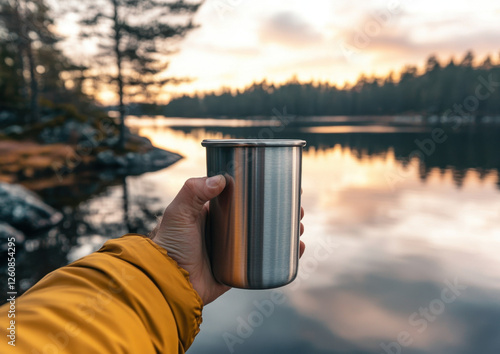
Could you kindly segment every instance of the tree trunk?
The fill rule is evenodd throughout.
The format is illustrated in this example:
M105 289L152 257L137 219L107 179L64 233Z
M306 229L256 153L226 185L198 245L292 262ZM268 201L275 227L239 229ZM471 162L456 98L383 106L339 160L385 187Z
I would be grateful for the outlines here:
M29 35L26 11L28 12L26 2L21 6L21 2L17 1L15 2L17 18L18 16L19 32L22 49L23 48L27 58L27 63L29 67L30 77L30 109L31 123L34 123L38 122L39 115L38 100L38 84L35 72L36 65L32 48L32 41ZM24 65L22 65L24 72Z
M31 122L34 123L38 122L39 118L38 97L38 84L35 72L36 63L35 62L32 50L31 40L27 36L26 43L26 50L28 61L30 76L30 92L31 90L30 100Z
M27 104L28 100L28 90L25 77L24 78L25 64L25 59L24 55L26 46L26 41L25 36L26 31L25 29L26 25L20 12L20 6L18 1L14 1L14 7L13 7L16 26L14 30L18 35L17 43L17 53L19 69L20 73L19 75L20 87L21 85L20 93L23 100L23 107L20 113L22 116L22 123L25 124L29 123L24 104Z
M117 71L117 75L116 79L118 84L119 102L119 136L118 147L121 151L125 149L125 116L124 97L124 92L123 87L124 87L122 71L122 54L120 48L120 42L121 38L120 27L118 12L118 4L116 0L112 0L113 4L114 11L113 16L115 35L114 39L115 43L115 51Z
M28 91L26 85L26 81L24 77L24 73L25 67L23 52L23 46L20 42L18 45L17 52L18 61L19 69L20 72L19 79L21 87L21 97L22 97L24 101L28 101Z

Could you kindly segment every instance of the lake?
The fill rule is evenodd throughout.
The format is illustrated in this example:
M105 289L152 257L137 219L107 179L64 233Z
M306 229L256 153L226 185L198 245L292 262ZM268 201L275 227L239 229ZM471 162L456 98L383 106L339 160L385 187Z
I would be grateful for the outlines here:
M273 120L195 119L156 118L128 119L128 125L160 147L180 153L185 157L168 169L116 181L103 175L96 179L85 179L78 185L39 191L47 202L63 212L67 221L42 238L28 242L24 255L19 261L23 291L50 270L98 249L107 238L116 237L130 230L144 232L154 225L156 216L172 200L187 178L206 175L205 150L199 143L206 138L300 138L308 142L303 155L303 189L302 204L305 210L303 239L307 246L296 281L280 289L261 291L232 290L204 309L202 328L189 353L499 353L500 346L500 125L496 123L459 125L422 124L419 120L402 122L396 117L385 117L376 124L368 118L351 120L340 117L316 117L292 121L279 117Z

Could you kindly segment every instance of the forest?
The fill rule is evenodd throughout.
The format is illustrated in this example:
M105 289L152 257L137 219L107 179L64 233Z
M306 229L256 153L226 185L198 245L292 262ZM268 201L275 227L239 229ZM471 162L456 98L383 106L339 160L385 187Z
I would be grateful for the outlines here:
M80 30L79 40L99 40L100 51L86 66L65 55L60 48L64 37L54 31L56 13L42 0L7 0L0 7L0 110L14 116L17 124L33 124L52 114L54 107L62 107L82 117L96 114L92 112L104 108L118 111L121 130L126 115L160 115L182 117L233 117L272 116L275 109L282 110L284 106L289 114L306 116L323 115L384 115L407 114L438 115L453 111L455 115L500 115L500 55L495 53L479 58L470 50L458 58L442 59L431 53L425 63L409 64L382 77L362 74L353 85L314 80L303 82L294 77L281 85L265 80L253 83L241 90L227 87L211 92L200 92L193 94L176 93L168 104L157 104L156 97L166 85L183 83L187 79L161 76L168 65L168 59L160 59L163 50L168 53L171 47L170 41L182 38L197 26L189 20L183 24L170 24L162 21L139 23L135 20L149 10L158 18L192 17L201 5L182 2L128 1L101 0L94 3L86 3L67 11L78 14ZM117 106L101 107L97 95L104 89L116 92ZM114 18L114 12L123 14L119 21ZM12 124L13 120L2 123L0 118L0 125ZM108 32L100 33L100 28L108 28ZM120 134L121 146L124 134Z
M105 113L98 96L104 91L113 93L117 102L119 139L116 145L122 151L125 147L125 127L126 105L136 101L151 102L165 85L183 83L185 78L161 76L170 63L168 53L175 51L175 43L198 26L191 21L202 2L140 0L98 0L90 2L71 1L56 3L43 0L5 0L0 3L0 128L15 124L40 130L44 124L59 125L69 118L74 118L83 122L102 118ZM98 51L88 55L68 55L68 50L62 51L68 38L58 26L68 15L78 19L73 25L79 34L68 39L84 48L85 44L92 44Z
M299 82L295 77L280 86L266 81L256 82L244 89L235 91L228 88L223 89L218 92L200 93L176 97L166 106L156 110L157 114L181 117L234 116L271 116L274 109L285 107L289 114L306 116L325 115L346 115L445 114L451 110L458 115L471 115L476 116L500 114L500 58L494 59L489 55L481 60L476 59L472 51L468 51L461 60L451 58L443 65L434 54L429 56L423 68L419 69L413 65L407 65L398 73L391 72L385 77L369 77L362 74L355 84L341 87L329 82Z

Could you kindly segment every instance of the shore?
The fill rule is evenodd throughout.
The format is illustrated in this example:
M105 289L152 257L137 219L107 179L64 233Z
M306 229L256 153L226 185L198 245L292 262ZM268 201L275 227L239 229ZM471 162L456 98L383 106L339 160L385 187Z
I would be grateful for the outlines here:
M71 204L76 205L111 185L119 184L126 176L137 175L162 169L167 167L182 159L182 155L155 147L148 139L127 131L125 150L118 150L113 143L116 139L112 133L99 139L99 131L87 124L69 128L69 134L53 134L54 139L50 142L43 141L43 137L12 138L4 136L0 140L0 249L3 250L5 241L10 237L15 237L20 243L41 231L51 229L62 221L62 216L57 206L44 203L44 195L59 190L65 190L71 200ZM57 129L62 131L74 122L70 122ZM83 135L82 129L87 129Z

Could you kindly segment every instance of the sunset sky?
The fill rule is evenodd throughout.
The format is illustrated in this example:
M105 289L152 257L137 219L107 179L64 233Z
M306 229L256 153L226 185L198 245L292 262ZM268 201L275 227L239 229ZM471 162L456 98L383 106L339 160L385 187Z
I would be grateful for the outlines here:
M201 27L189 34L179 46L180 52L172 57L168 75L194 77L195 81L175 87L166 88L163 100L168 99L170 93L191 92L198 90L213 90L224 86L240 88L265 78L273 82L283 82L295 75L301 80L327 80L340 85L355 81L361 73L383 75L394 69L398 70L407 63L422 66L429 55L433 53L446 62L452 54L459 61L467 49L473 50L478 60L483 60L485 55L490 53L496 61L500 52L500 3L492 0L458 1L387 1L272 0L206 0L194 19ZM115 98L110 94L102 93L101 100L110 102Z

